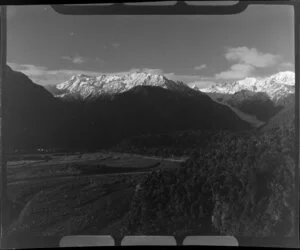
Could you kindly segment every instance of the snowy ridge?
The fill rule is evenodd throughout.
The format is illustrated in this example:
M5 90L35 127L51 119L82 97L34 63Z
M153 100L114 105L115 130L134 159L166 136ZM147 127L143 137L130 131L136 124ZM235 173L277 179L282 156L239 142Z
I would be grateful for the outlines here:
M118 94L129 90L137 86L156 86L161 87L166 89L179 90L187 90L188 86L181 82L176 82L168 79L162 75L152 74L145 72L131 72L133 73L111 75L113 74L104 74L97 76L89 76L81 74L74 76L69 80L59 84L55 87L62 92L64 92L56 97L65 97L72 96L81 99L91 99L96 98L102 95L107 95Z
M271 100L275 103L279 102L281 99L286 97L290 94L295 93L295 73L290 71L286 71L284 72L280 72L265 78L260 79L254 78L248 78L230 83L226 82L216 84L208 88L201 89L199 90L208 94L212 93L219 94L234 94L240 91L244 90L248 90L256 93L258 92L262 92L267 94ZM194 86L194 90L198 87Z

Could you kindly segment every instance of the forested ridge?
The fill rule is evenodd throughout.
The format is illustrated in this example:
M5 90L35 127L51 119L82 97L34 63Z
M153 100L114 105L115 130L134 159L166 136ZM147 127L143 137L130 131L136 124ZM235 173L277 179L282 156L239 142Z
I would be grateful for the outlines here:
M176 170L165 170L153 171L141 184L132 201L130 211L124 219L122 229L124 234L168 234L172 235L197 234L220 234L246 236L274 236L293 235L295 226L295 195L294 191L295 161L295 130L291 127L283 126L264 133L243 132L233 133L226 131L221 131L212 135L210 142L191 151L189 160Z

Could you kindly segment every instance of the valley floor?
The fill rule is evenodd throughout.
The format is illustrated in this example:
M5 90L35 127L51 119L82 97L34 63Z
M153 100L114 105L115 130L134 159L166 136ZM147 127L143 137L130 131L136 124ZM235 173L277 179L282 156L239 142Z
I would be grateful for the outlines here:
M120 222L129 209L131 199L138 187L138 183L142 180L149 171L161 169L171 169L178 168L187 158L164 158L112 152L98 152L98 153L58 155L59 154L33 155L14 160L8 163L8 190L9 200L14 204L10 212L10 224L7 230L7 235L23 235L27 233L46 236L62 236L68 234L119 234Z

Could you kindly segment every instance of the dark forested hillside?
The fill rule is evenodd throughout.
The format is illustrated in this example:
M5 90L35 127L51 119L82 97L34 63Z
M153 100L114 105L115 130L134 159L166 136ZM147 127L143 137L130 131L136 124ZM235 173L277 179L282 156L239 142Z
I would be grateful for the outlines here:
M131 136L152 133L161 133L180 130L193 129L221 129L238 130L251 128L249 124L241 119L229 108L214 102L207 96L191 89L188 93L184 92L167 90L160 87L146 86L138 86L126 92L107 98L100 98L92 102L72 102L53 97L47 90L40 86L35 84L25 75L7 68L8 104L8 136L11 149L33 149L38 147L78 149L89 149L93 150L113 145Z
M193 130L177 131L168 133L156 134L146 134L139 136L134 136L126 139L111 149L114 151L132 153L146 155L153 155L165 157L174 156L187 156L192 154L196 148L200 150L201 149L207 146L207 144L212 143L215 138L220 137L227 134L229 131L221 130Z
M136 192L135 196L132 202L130 212L124 220L123 227L123 232L129 234L171 234L175 235L194 234L206 234L217 233L229 235L252 236L289 235L293 234L295 228L294 177L295 166L294 129L282 128L277 129L276 133L266 133L262 135L256 135L249 133L228 133L215 135L213 140L205 148L195 149L190 160L185 163L175 171L164 171L152 172L142 184L140 190Z
M264 125L260 128L260 131L263 132L274 130L278 127L280 127L285 126L290 128L294 128L295 124L295 110L296 112L295 105L295 96L291 95L287 101L285 107L273 117Z
M227 102L228 104L241 110L241 111L251 115L255 115L259 120L263 121L267 121L282 109L282 106L276 106L266 93L257 92L252 92L248 90L243 90L238 92L237 92L231 96Z
M7 118L5 121L7 129L8 145L10 149L17 148L34 148L44 146L52 147L59 141L55 140L55 139L61 125L62 125L61 114L61 109L57 100L41 86L33 83L27 76L22 73L13 71L7 66L6 73L6 81L7 91L6 95L7 99L6 107L7 113Z
M233 94L213 93L208 93L209 96L215 100L221 102L226 103L232 107L236 108L245 113L250 115L254 115L258 120L266 122L276 115L282 110L291 105L294 105L295 94L290 94L286 96L279 98L276 102L271 100L267 94L263 92L255 92L247 90L242 90Z

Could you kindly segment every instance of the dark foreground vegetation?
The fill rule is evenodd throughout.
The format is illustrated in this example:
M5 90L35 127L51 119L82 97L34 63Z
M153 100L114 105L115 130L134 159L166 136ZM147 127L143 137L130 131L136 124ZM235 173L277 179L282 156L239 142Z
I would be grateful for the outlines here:
M290 126L281 126L262 133L251 131L238 132L220 131L216 132L208 131L189 131L172 133L168 135L157 135L151 143L151 136L137 137L130 148L128 142L118 146L119 151L128 151L132 153L155 154L163 156L178 155L188 155L189 159L177 167L162 167L153 161L142 173L125 175L119 174L100 177L92 176L96 166L85 166L84 168L91 176L71 180L43 181L25 185L21 188L22 184L10 187L9 192L16 206L12 222L7 231L8 235L15 237L30 234L49 236L72 234L109 234L119 237L124 235L159 234L179 236L190 235L213 235L219 234L239 236L292 236L295 232L296 212L295 174L295 135L294 128ZM154 146L160 136L166 139L164 143L160 142L161 148ZM123 172L128 168L122 169L115 166L113 170ZM138 145L142 140L145 146L142 150Z
M293 126L280 126L263 132L255 131L232 132L226 131L188 131L152 136L148 135L128 140L117 147L119 151L149 155L172 156L188 155L189 159L182 163L176 163L178 167L162 167L154 160L143 170L135 169L136 174L132 175L125 165L121 167L111 166L110 173L119 172L114 175L100 177L92 174L101 172L108 167L87 165L81 168L88 176L68 180L46 181L10 186L9 191L15 207L12 211L14 218L7 231L8 235L16 237L33 233L43 236L52 236L70 234L109 234L119 237L124 235L159 234L179 236L190 235L213 235L219 234L239 236L293 236L296 226L295 201L295 132ZM130 162L125 163L129 166L137 163ZM139 143L144 144L143 149Z
M290 236L294 234L296 218L295 213L295 160L295 135L293 127L285 126L268 131L263 134L247 132L232 133L226 132L220 132L211 137L211 142L200 148L195 147L190 159L182 167L172 171L165 170L152 172L141 184L139 190L134 195L129 212L123 221L123 234L166 234L171 235L202 234L220 234L246 236Z

